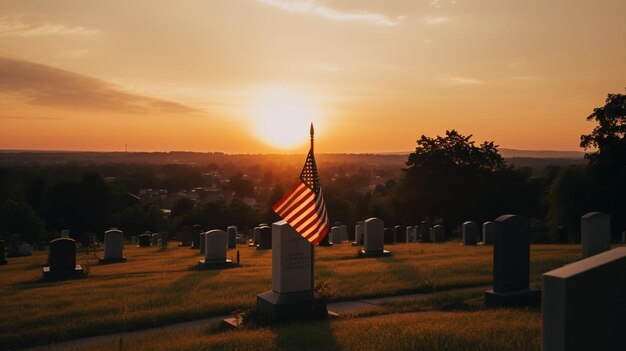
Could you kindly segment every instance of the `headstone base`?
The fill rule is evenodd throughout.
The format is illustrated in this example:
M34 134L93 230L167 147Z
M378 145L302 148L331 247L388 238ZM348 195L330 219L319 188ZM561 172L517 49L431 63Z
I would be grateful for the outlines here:
M238 265L231 260L227 259L225 260L199 260L197 264L203 268L210 269L216 269L231 268L237 266L235 265Z
M109 264L126 262L128 260L124 257L116 259L107 259L101 258L98 260L100 264Z
M248 246L251 247L255 247L258 245L254 243L249 243Z
M503 307L526 306L539 304L541 300L541 291L537 289L528 289L520 290L509 292L496 292L492 290L485 291L484 297L485 299L485 304L489 307Z
M391 252L386 250L378 251L370 251L360 250L357 255L358 258L378 257L384 257L391 256Z
M279 293L272 291L268 291L261 294L257 295L257 311L265 315L273 322L328 318L328 313L326 303L319 300L315 300L313 291L307 291L292 293Z
M200 245L192 245L191 244L190 249L193 249L200 250Z
M351 244L353 244L351 245L356 247L357 246L362 246L360 245L356 242L352 242Z
M43 276L44 280L59 280L72 279L79 278L83 276L83 269L81 265L76 265L75 270L67 269L51 271L49 266L44 267L42 268Z

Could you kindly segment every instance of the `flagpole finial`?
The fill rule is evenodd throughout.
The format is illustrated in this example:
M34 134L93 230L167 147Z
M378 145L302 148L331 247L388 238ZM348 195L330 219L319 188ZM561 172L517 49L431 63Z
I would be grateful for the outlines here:
M313 123L311 123L310 126L310 134L311 146L311 150L313 150L314 142L314 130Z

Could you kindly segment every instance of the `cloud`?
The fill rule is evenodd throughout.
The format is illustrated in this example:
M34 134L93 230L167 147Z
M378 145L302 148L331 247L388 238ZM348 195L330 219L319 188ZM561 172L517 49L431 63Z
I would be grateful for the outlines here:
M155 98L125 92L121 88L110 83L87 76L52 67L12 58L0 57L0 98L16 98L29 104L69 109L126 113L148 113L157 114L180 113L197 113L201 111L181 104Z
M477 85L484 84L484 82L478 79L465 77L457 76L450 76L452 77L447 77L439 79L439 81L445 84L452 85Z
M61 24L51 24L46 22L33 24L22 22L22 16L0 16L0 36L19 36L24 37L47 36L90 36L98 33L97 30L85 28L80 26L68 26Z
M449 22L451 20L447 17L443 16L430 16L425 18L424 17L424 22L429 25L437 25Z
M362 12L351 12L341 11L318 3L314 0L257 0L257 2L277 8L287 12L313 14L327 19L341 21L363 21L382 26L396 26L402 23L404 17L400 16L394 19L378 13Z

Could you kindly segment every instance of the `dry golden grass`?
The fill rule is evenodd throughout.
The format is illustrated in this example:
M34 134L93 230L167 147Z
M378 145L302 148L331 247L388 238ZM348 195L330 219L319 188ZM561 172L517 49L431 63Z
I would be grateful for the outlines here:
M253 308L257 294L271 289L271 251L259 251L239 245L242 267L224 270L193 270L200 258L199 251L177 247L173 242L165 252L155 248L138 248L127 244L124 254L129 259L126 263L98 265L96 256L82 252L77 253L77 262L89 268L89 276L85 279L56 282L41 282L41 268L47 260L47 252L37 252L31 257L9 259L9 264L0 268L0 298L3 314L0 324L0 345L18 347L137 329L226 314L238 308ZM316 282L328 278L337 292L336 300L343 300L446 289L490 284L492 275L492 247L464 247L457 243L435 244L413 244L389 245L394 256L386 258L356 259L356 248L347 244L316 248ZM536 287L540 283L541 273L580 258L580 247L576 245L534 245L531 250L531 279ZM230 249L229 255L233 260L236 252Z
M256 350L353 350L357 351L376 350L502 350L540 350L540 316L538 312L522 310L508 310L500 309L477 312L437 312L394 314L382 316L351 318L304 324L281 325L271 328L230 331L218 331L214 328L198 331L150 333L141 336L112 341L73 350Z

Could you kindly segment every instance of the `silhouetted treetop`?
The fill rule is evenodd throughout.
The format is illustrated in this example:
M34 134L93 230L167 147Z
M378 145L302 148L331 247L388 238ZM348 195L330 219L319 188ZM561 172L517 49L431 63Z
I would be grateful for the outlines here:
M598 166L607 167L613 169L617 168L623 170L626 165L626 95L622 94L609 94L603 107L595 108L593 113L587 117L588 121L596 121L598 124L590 134L582 135L580 145L583 149L597 148L597 151L586 155L591 161L591 166Z
M446 131L446 136L439 136L432 138L423 135L417 141L417 145L415 152L410 154L406 163L411 168L435 167L448 168L465 168L487 170L494 171L505 167L504 159L500 155L496 145L492 142L484 142L478 146L471 139L473 135L463 136L455 130Z

